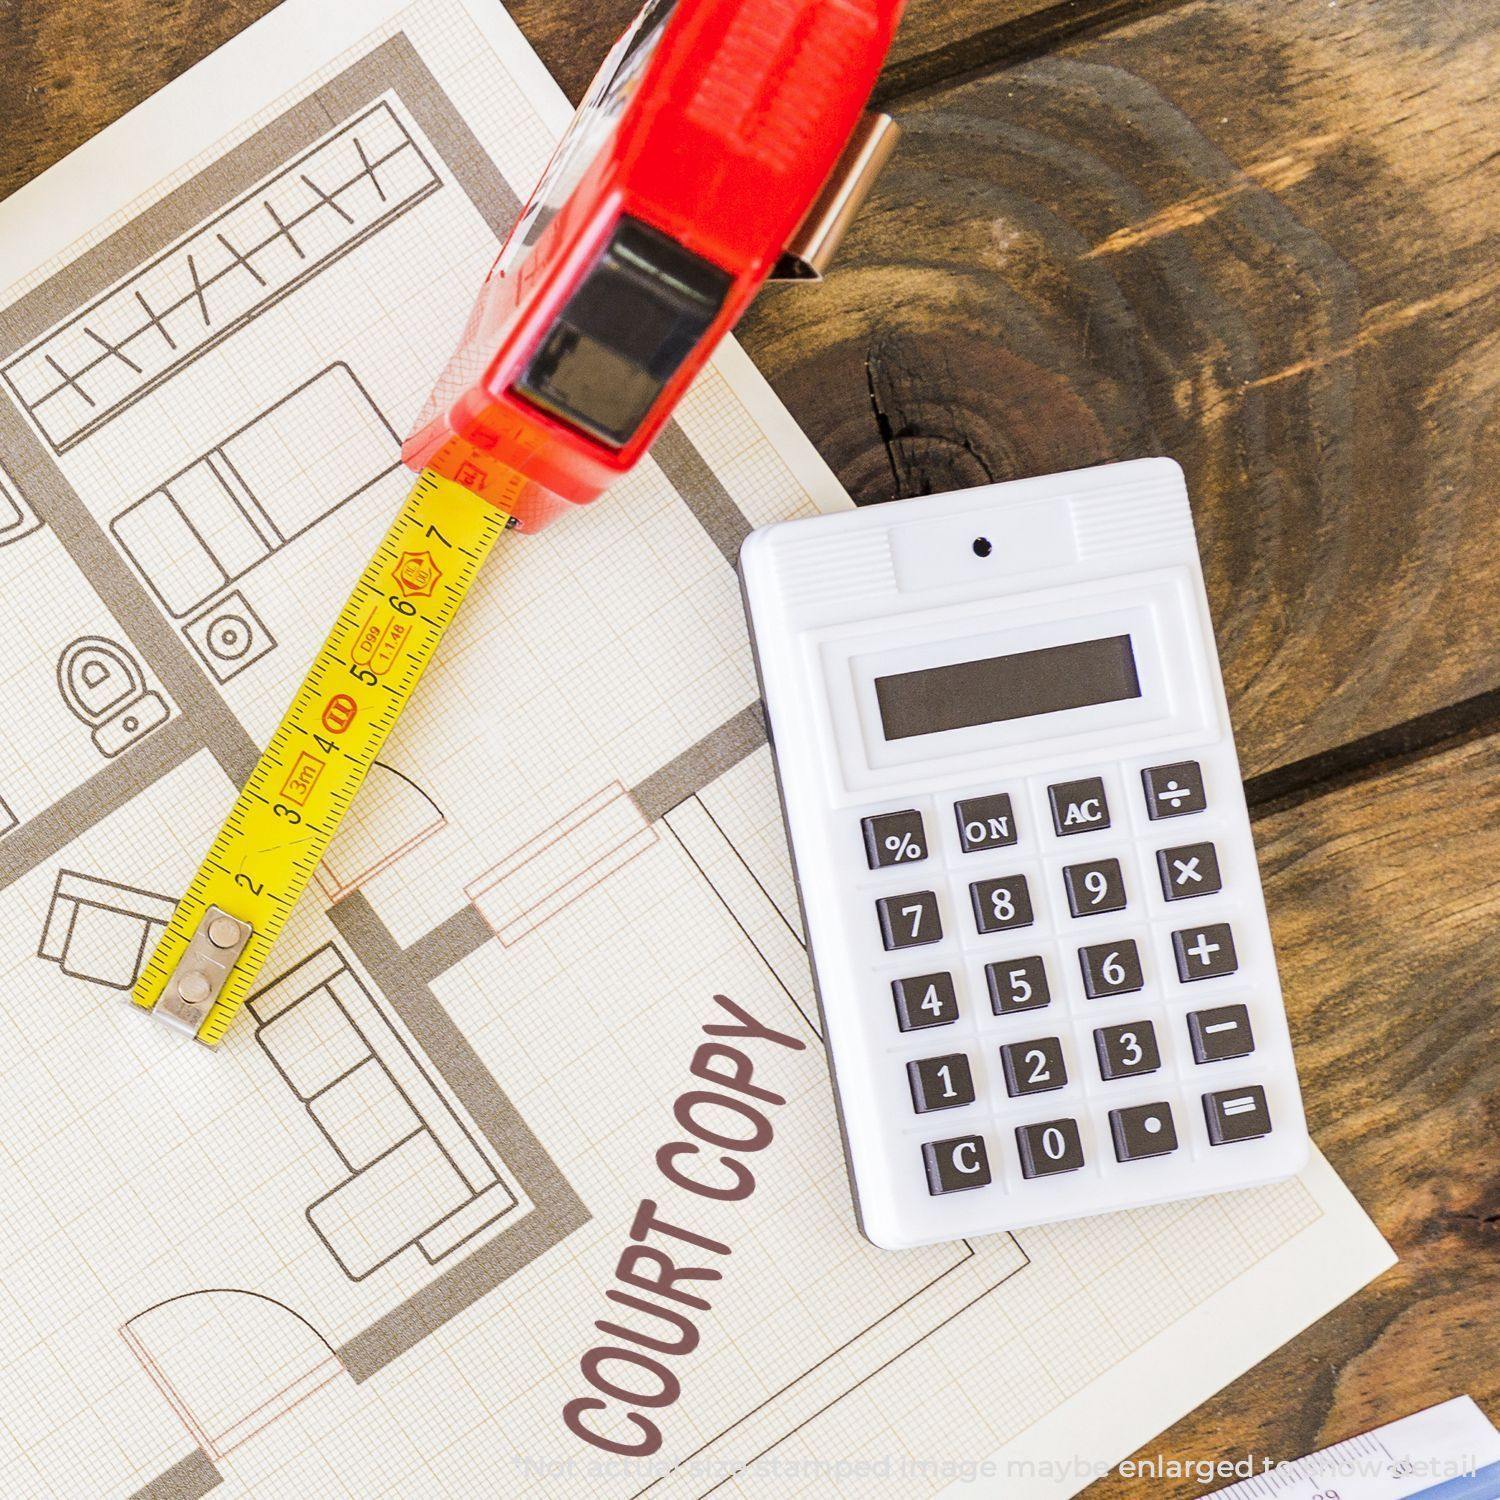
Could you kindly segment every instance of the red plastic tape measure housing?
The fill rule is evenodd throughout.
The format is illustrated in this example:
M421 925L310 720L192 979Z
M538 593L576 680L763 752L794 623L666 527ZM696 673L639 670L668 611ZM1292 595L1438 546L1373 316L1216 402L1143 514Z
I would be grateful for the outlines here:
M904 0L651 0L612 50L482 288L459 347L402 454L412 468L429 467L510 510L522 530L536 531L571 506L586 503L639 460L712 350L747 307L831 173L861 113L891 40Z

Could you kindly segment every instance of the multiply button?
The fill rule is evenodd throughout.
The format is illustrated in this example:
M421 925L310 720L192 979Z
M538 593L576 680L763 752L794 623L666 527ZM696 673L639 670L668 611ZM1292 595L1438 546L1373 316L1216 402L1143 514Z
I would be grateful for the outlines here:
M992 1181L984 1140L981 1136L973 1135L923 1143L922 1152L929 1191L933 1196L985 1186Z
M1173 932L1172 939L1179 978L1183 983L1235 973L1237 967L1237 958L1231 930L1227 923L1217 923L1194 929L1186 929Z
M1173 901L1216 893L1221 889L1221 877L1215 848L1212 841L1158 850L1157 861L1163 894L1166 900Z
M1194 760L1146 768L1141 772L1149 818L1156 820L1200 812L1206 807L1206 798L1200 765Z
M1110 827L1110 816L1102 778L1092 777L1048 786L1048 794L1054 828L1058 835L1069 835Z
M865 818L861 821L868 866L872 869L919 861L927 857L927 846L922 816L918 810L910 809Z
M1008 794L999 793L960 801L954 804L962 851L975 852L1014 845L1018 836L1013 815L1011 799Z

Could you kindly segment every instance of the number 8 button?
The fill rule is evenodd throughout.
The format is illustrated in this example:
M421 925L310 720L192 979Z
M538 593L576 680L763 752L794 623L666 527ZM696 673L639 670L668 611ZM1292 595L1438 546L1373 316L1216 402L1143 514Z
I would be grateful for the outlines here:
M977 929L981 935L1032 925L1034 919L1027 882L1024 876L1016 876L973 882L970 891Z

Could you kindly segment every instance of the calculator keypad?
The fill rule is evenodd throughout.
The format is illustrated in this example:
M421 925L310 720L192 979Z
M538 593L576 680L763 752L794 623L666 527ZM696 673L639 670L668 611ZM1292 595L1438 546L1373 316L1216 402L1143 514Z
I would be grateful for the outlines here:
M860 831L882 943L888 953L942 943L942 956L926 971L887 978L895 1022L890 1034L911 1049L922 1034L951 1026L967 1046L904 1059L910 1098L909 1132L927 1192L935 1197L1056 1176L1186 1155L1267 1135L1272 1127L1265 1091L1258 1083L1211 1090L1198 1071L1221 1063L1231 1081L1256 1053L1250 1005L1230 991L1223 1003L1193 1007L1197 981L1235 976L1240 960L1228 920L1173 927L1165 912L1181 901L1226 896L1216 821L1195 838L1171 842L1150 836L1150 824L1210 811L1200 762L1179 760L1126 775L1127 816L1120 817L1118 782L1099 774L1042 783L1040 820L1030 796L1002 789L863 816ZM927 1140L918 1120L931 1113L977 1106L991 1114L1023 1113L1023 1123ZM1054 1094L1067 1112L1073 1099L1100 1102L1096 1127L1085 1127L1083 1110L1024 1122L1024 1105ZM889 894L899 866L924 861L934 888ZM1046 1035L1023 1030L1018 1018L1038 1013L1056 1017ZM1204 1123L1183 1133L1181 1087ZM1052 967L1060 959L1077 967L1071 978ZM1217 919L1219 906L1210 898L1204 914ZM1167 1169L1131 1166L1131 1174Z

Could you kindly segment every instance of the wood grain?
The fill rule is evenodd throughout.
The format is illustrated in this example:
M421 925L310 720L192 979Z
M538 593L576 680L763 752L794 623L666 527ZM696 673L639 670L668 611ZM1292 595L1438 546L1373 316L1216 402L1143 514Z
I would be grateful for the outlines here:
M1255 1456L1285 1460L1466 1391L1497 1419L1500 1413L1500 1015L1500 737L1490 737L1431 756L1257 822L1255 831L1311 1131L1325 1154L1401 1257L1399 1265L1141 1451L1180 1459ZM1198 1496L1207 1486L1112 1478L1087 1490L1090 1499Z
M0 0L0 197L4 197L275 6L273 0ZM1036 47L1047 37L1065 35L1166 0L911 0L882 88L888 95L984 64L1021 46ZM567 95L576 102L616 37L639 8L639 0L591 0L588 4L521 0L507 7Z
M1186 467L1246 772L1264 772L1497 685L1493 619L1499 607L1500 275L1492 235L1500 183L1497 0L1438 10L1419 0L1372 4L1266 0L1253 6L1199 0L899 109L907 135L825 286L774 289L752 312L743 336L757 362L859 500L914 494L1162 451Z

